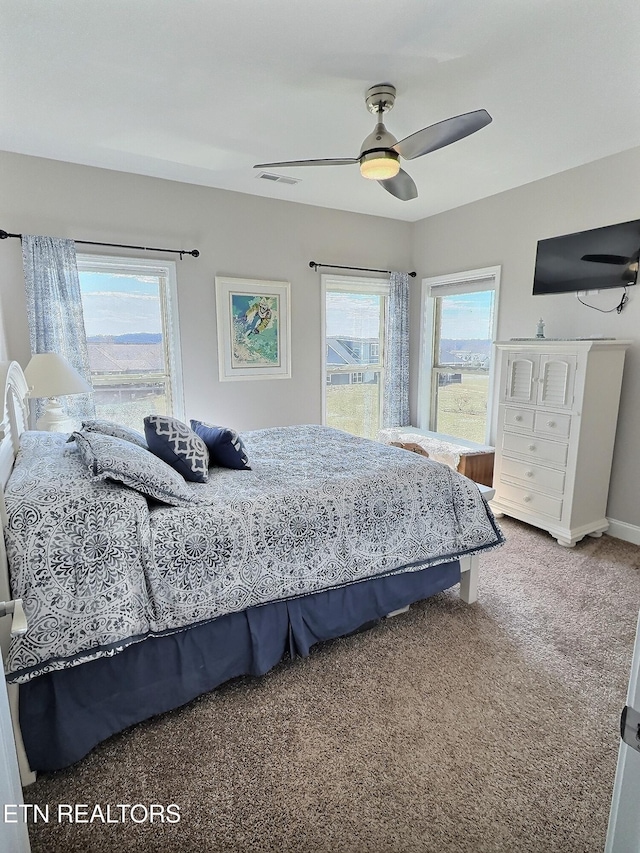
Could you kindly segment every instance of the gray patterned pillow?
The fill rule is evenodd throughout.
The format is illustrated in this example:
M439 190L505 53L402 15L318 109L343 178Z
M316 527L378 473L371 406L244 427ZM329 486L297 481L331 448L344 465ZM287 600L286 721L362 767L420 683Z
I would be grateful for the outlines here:
M126 426L110 421L102 419L83 420L81 430L86 431L95 432L119 438L133 443L143 448L147 449L147 443L142 433Z
M173 506L183 506L197 503L197 497L176 471L148 450L126 440L94 432L81 431L72 433L82 459L94 479L110 479L129 487L159 502Z
M144 418L144 427L146 440L149 450L181 474L186 480L203 483L208 481L209 475L209 451L203 439L188 426L176 418L163 415L151 415Z

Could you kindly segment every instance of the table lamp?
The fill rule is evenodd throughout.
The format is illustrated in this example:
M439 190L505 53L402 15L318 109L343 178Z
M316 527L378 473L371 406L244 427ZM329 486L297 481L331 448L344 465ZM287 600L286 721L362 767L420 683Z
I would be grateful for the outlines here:
M71 432L76 426L75 422L67 416L58 397L93 392L91 385L60 354L48 352L33 355L24 372L28 387L30 398L49 398L44 411L36 424L36 430L60 432Z

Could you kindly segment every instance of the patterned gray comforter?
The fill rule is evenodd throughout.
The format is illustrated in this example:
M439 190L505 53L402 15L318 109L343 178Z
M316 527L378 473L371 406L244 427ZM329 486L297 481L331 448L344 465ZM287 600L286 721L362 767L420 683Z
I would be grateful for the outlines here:
M475 484L448 468L411 453L320 426L298 426L243 433L252 471L212 468L208 484L188 484L198 498L197 507L173 508L148 504L144 496L119 484L91 480L73 446L64 444L66 435L26 432L5 493L8 519L5 532L13 595L23 599L29 623L27 635L13 640L6 666L9 680L26 681L40 674L118 652L131 643L257 605L401 571L414 570L500 545L503 538Z

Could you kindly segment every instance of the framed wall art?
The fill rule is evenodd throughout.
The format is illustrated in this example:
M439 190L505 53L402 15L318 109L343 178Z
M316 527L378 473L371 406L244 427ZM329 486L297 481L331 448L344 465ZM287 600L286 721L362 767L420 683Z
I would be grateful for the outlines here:
M215 277L218 340L219 374L220 381L291 378L290 334L290 283L285 281L254 280L226 277Z

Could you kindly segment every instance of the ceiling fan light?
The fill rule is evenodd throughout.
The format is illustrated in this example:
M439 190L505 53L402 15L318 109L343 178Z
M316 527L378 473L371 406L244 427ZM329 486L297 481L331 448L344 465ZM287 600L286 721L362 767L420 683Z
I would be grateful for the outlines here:
M400 166L398 156L395 152L387 151L375 151L362 155L360 162L360 172L363 177L373 180L385 180L396 176L400 170Z

